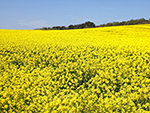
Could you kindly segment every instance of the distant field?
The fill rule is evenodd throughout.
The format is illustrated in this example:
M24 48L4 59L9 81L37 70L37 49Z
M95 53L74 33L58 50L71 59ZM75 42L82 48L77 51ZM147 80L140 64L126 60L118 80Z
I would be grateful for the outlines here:
M19 113L34 113L38 112L47 113L59 113L63 112L70 113L106 113L104 112L113 113L122 113L129 112L146 113L150 112L150 24L146 24L142 25L134 25L110 27L93 28L70 30L0 30L0 112Z

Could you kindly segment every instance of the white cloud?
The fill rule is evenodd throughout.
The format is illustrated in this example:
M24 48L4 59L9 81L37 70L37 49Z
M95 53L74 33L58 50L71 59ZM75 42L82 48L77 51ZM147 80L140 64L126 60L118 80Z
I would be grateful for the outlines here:
M47 23L49 22L42 20L37 20L33 21L25 20L19 20L18 24L22 26L23 27L32 28L36 28L49 27L52 25Z

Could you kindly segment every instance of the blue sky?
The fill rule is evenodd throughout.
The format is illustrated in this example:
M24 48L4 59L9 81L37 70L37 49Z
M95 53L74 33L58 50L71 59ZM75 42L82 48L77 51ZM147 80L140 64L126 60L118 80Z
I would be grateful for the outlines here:
M0 0L0 29L30 29L46 27L61 26L68 26L71 24L80 24L89 21L93 22L97 25L115 21L126 21L132 19L139 19L141 18L150 19L150 0Z

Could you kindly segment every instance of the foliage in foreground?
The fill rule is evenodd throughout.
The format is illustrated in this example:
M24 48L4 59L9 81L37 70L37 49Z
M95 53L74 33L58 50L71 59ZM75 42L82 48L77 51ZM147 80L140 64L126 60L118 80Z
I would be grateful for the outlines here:
M0 41L0 96L0 112L43 112L47 113L54 112L63 112L67 111L72 113L76 112L80 113L89 112L96 112L100 113L107 112L113 112L117 113L128 112L149 112L150 110L150 51L149 47L150 25L139 25L137 26L133 26L89 29L83 30L59 31L33 31L1 30Z

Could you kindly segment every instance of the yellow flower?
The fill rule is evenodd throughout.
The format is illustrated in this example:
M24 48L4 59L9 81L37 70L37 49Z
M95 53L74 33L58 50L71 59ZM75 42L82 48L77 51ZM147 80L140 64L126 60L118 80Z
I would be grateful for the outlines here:
M8 105L5 105L4 108L7 109L8 107Z
M4 111L1 112L20 112L24 110L24 112L33 112L31 111L40 112L90 112L97 112L101 111L105 112L106 110L111 113L114 109L114 112L136 112L134 111L145 113L147 112L142 108L144 106L147 110L149 106L148 100L149 94L149 84L150 80L148 79L149 69L149 63L150 43L149 39L150 35L150 24L145 24L143 25L138 25L111 27L79 29L77 30L52 30L48 31L34 30L0 30L0 101L0 105ZM146 103L143 106L139 103Z

